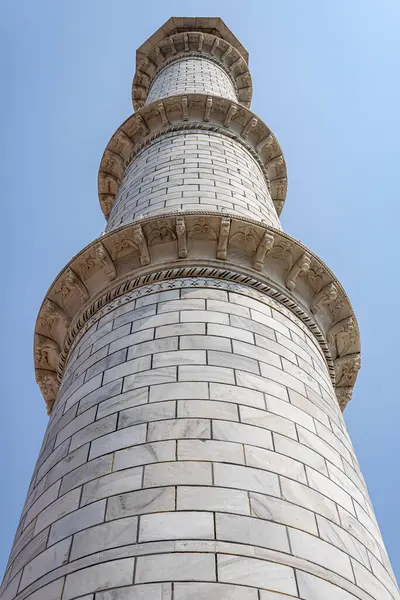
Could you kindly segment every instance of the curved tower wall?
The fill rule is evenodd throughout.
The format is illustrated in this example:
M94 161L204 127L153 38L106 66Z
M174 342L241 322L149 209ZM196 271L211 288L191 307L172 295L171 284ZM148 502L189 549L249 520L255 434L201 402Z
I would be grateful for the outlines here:
M217 211L223 213L232 213L265 222L277 228L282 229L263 174L258 164L247 150L239 143L218 132L195 130L168 133L157 139L130 164L123 179L107 225L107 231L146 216L184 210L191 211Z
M324 286L313 297L312 310L299 310L307 286L294 260L283 268L284 280L278 280L286 239L275 244L280 226L260 165L240 141L215 132L184 129L159 136L134 157L123 176L102 244L103 271L89 263L72 262L69 267L76 275L79 263L84 290L71 276L47 302L62 298L59 310L46 308L48 330L54 333L72 304L86 289L96 302L78 328L84 308L71 319L64 348L66 364L21 518L0 594L1 600L290 600L396 600L400 598L364 481L347 432L337 398L349 388L350 374L341 369L343 347L352 348L343 325L328 326L327 343L319 332L325 321L314 316L325 301ZM176 82L176 74L189 73L192 63L184 57L158 73L149 93L188 91L189 80ZM130 290L126 282L117 295L108 291L101 303L94 290L101 278L125 282L131 265L146 278ZM250 245L252 221L241 221L244 216L260 222L276 240L262 258L267 266L259 271L260 249ZM186 215L185 248L178 225L174 234L168 214L198 210L204 213L192 223ZM277 289L289 288L297 273L299 294L268 291L263 282L271 279ZM232 242L226 255L221 254L226 214ZM36 345L51 367L53 354L40 337ZM194 78L208 95L209 78L200 79L201 67ZM133 220L144 236L126 236ZM221 269L209 255L209 246L221 261ZM149 215L157 225L157 229L146 229ZM171 258L177 243L181 262ZM220 232L213 220L222 218ZM43 338L43 317L38 330ZM74 280L74 293L66 284ZM47 401L50 384L43 390Z
M161 70L155 77L150 88L146 103L149 104L155 100L178 94L193 93L199 93L222 97L237 101L237 97L232 79L220 66L205 57L197 56L199 57L182 58L173 62Z

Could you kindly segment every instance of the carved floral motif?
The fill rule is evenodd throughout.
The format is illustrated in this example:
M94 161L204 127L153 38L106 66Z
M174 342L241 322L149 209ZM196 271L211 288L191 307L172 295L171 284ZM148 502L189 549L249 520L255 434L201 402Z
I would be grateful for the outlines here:
M67 268L65 272L58 282L54 289L55 293L60 296L62 304L65 305L69 297L73 292L78 291L82 302L86 302L89 298L89 294L87 289L81 280L77 275L71 268Z
M361 366L361 358L359 353L354 354L350 354L337 358L334 363L335 367L336 383L337 388L350 386L354 386L355 381L359 370Z
M191 227L188 232L188 238L203 239L217 240L217 235L214 229L211 224L211 219L205 217L201 217L196 220Z
M39 317L39 326L44 329L47 330L50 334L53 333L58 324L63 324L68 325L69 321L68 317L62 309L48 298L46 298L41 309Z
M333 357L345 355L348 351L356 342L358 338L358 334L354 318L352 316L336 323L330 328L327 334L327 339L331 353Z
M316 313L321 310L322 307L330 304L334 300L336 299L337 295L337 288L334 283L330 283L321 290L320 292L315 295L310 307L312 313Z
M35 363L42 369L55 370L57 369L60 352L60 347L58 343L54 340L45 336L40 335L36 334L35 339Z

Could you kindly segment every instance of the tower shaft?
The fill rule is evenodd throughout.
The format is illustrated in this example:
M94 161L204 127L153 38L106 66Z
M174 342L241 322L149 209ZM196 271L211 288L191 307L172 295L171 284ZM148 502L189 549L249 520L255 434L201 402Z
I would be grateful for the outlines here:
M0 591L0 600L290 600L396 600L400 597L359 466L342 415L361 365L357 322L346 294L330 270L312 252L283 232L279 219L286 193L286 167L280 146L269 128L250 110L251 82L245 49L220 19L171 19L139 48L132 94L135 112L110 139L99 169L99 199L107 221L106 233L75 256L53 283L40 310L35 332L35 373L51 415Z

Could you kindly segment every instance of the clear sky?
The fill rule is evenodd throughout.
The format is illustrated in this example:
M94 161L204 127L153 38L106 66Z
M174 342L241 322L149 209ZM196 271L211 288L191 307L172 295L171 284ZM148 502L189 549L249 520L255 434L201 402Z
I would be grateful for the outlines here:
M130 92L137 47L171 16L221 16L249 51L254 90L252 108L276 134L285 154L288 170L289 190L282 220L285 231L304 243L327 263L343 284L351 300L360 325L362 341L362 367L353 399L346 411L346 419L368 486L395 571L400 574L399 463L399 314L399 196L397 180L399 172L400 42L400 3L396 0L212 0L154 0L145 3L132 0L0 0L0 81L2 232L0 239L2 329L0 450L2 459L0 506L0 574L5 565L47 421L43 400L34 381L32 353L33 330L37 313L48 286L72 256L101 233L105 226L97 198L97 173L102 153L111 135L131 113Z

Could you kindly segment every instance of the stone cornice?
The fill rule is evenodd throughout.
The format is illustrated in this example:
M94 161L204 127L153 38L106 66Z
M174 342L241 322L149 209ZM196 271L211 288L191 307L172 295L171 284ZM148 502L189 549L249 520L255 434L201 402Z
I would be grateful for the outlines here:
M281 213L286 196L287 186L286 164L279 144L269 128L253 113L241 105L230 100L204 94L187 94L173 96L158 100L142 108L124 122L112 137L106 148L101 161L98 179L99 198L102 210L107 220L113 206L126 169L135 156L159 136L171 131L201 129L216 131L232 138L245 146L259 164L271 193L278 216Z
M248 61L248 53L241 43L220 17L171 17L138 48L136 52L136 62L138 65L142 57L150 52L153 47L163 40L177 33L181 33L194 31L217 36L219 39L224 40L231 44L237 50L247 63Z
M195 31L173 34L154 46L148 54L142 58L137 66L132 86L132 100L133 106L137 111L144 106L152 83L161 70L176 60L181 60L187 57L194 57L205 58L214 62L226 72L233 83L240 103L246 107L250 107L252 95L252 84L250 72L247 63L238 51L226 41L212 34Z
M357 323L350 303L341 285L324 263L299 242L280 231L255 221L233 215L208 212L181 212L160 215L141 220L112 231L91 243L73 258L52 284L41 307L35 329L35 345L34 352L36 376L50 411L70 352L78 336L88 329L92 317L102 309L106 310L112 300L148 282L187 277L213 277L243 284L277 300L300 318L314 334L325 356L342 410L350 398L360 364L360 343Z

